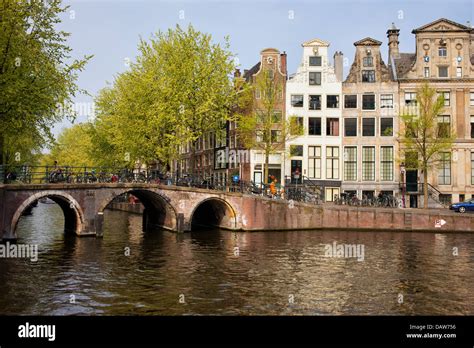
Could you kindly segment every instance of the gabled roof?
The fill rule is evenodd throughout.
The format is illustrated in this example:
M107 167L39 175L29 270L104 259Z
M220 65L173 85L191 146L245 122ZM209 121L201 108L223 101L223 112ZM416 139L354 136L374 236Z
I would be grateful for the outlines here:
M382 42L372 38L368 37L367 37L363 39L355 42L354 45L355 46L379 46L383 43Z
M327 42L316 38L311 40L310 40L303 43L302 46L304 47L319 46L328 47L330 44Z
M414 53L399 53L399 58L395 58L394 60L396 76L398 78L403 78L403 77L412 67L415 62L416 58L416 54Z
M434 32L457 31L465 31L469 32L473 30L473 29L469 27L464 25L444 18L439 19L432 22L415 29L413 29L412 33L415 34L419 32L429 32L436 31Z

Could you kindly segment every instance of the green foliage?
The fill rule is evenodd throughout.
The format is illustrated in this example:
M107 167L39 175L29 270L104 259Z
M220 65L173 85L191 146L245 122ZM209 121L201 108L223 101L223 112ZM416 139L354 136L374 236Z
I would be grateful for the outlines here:
M41 1L20 1L0 0L0 90L0 144L3 163L12 163L17 152L26 153L39 149L52 139L50 129L54 123L60 121L63 117L58 106L71 103L73 96L82 91L76 86L77 72L82 71L90 56L80 60L69 61L71 49L66 45L67 33L55 29L60 21L59 15L68 9L61 6L61 0Z
M137 160L146 163L156 161L167 163L178 157L178 147L188 142L192 144L204 134L217 131L229 117L230 111L239 104L239 94L232 81L231 75L234 70L233 55L228 51L229 45L227 37L223 45L212 43L210 35L197 31L191 26L185 31L178 26L173 30L159 32L148 41L141 40L139 44L139 56L128 71L117 76L112 86L101 91L97 99L97 116L92 135L94 143L97 147L94 157L98 159L108 157L107 160L124 162L125 154L129 154L129 164Z

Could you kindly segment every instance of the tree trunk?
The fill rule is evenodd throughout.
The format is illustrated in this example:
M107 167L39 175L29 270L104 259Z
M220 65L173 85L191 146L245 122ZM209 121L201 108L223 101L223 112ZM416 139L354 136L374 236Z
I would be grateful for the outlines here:
M269 168L269 152L267 149L265 152L265 156L264 173L264 184L266 185L268 184Z
M423 176L424 180L423 185L424 205L423 207L424 209L428 209L428 174L426 166L423 170Z

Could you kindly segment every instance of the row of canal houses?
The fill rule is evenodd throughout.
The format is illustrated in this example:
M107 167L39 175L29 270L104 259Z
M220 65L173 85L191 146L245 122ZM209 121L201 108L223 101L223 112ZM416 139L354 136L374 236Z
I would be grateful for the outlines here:
M359 197L376 195L381 192L406 195L407 206L416 207L423 203L420 185L422 173L404 168L403 155L399 148L400 114L406 108L416 106L416 89L427 82L445 97L445 109L437 122L448 123L457 135L452 152L443 154L443 162L429 174L430 192L434 204L438 201L443 203L474 198L474 31L470 24L463 25L444 18L414 29L416 48L414 53L399 52L399 30L393 25L387 30L388 46L388 62L383 61L381 52L382 42L368 37L355 42L355 56L347 76L343 78L344 57L342 52L336 51L331 60L328 52L329 42L319 39L304 42L301 62L294 74L287 75L287 54L271 47L261 51L259 62L249 70L245 70L242 77L252 84L267 70L271 70L274 78L282 83L281 102L276 103L275 112L284 120L295 116L304 127L304 134L286 142L282 150L270 156L269 173L281 183L296 179L319 186L326 202L343 192L356 193ZM235 129L238 125L230 123L226 132L226 139L217 141L202 140L197 164L201 173L211 175L217 180L228 180L229 176L238 174L240 180L263 182L264 158L262 151L253 148L246 163L221 166L215 162L216 153L224 147L237 147ZM186 171L186 155L180 165L182 171ZM259 96L256 92L254 96L257 107Z

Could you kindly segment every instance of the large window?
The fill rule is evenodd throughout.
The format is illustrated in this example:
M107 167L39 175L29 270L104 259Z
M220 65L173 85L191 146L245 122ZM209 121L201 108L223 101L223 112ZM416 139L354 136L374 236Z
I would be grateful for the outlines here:
M375 110L375 95L373 94L366 94L362 96L362 109L365 110Z
M274 111L272 119L273 123L280 123L282 120L282 112L280 111Z
M440 47L439 47L438 51L438 55L441 57L446 57L447 55L447 48L444 46Z
M321 95L309 95L309 109L312 110L321 110Z
M393 136L393 118L380 118L380 136Z
M439 92L439 95L442 95L444 98L444 106L450 106L450 92Z
M357 118L345 118L344 121L344 134L346 137L350 137L357 136Z
M304 117L292 116L289 118L291 127L290 126L291 135L304 135Z
M380 108L393 108L393 94L381 94L380 99Z
M303 99L304 99L303 95L291 95L291 103L292 107L303 107Z
M357 179L357 147L353 146L355 147L345 147L344 150L344 180L349 181L356 181Z
M344 98L344 108L357 108L357 95L345 95Z
M461 78L462 76L462 67L456 67L456 77Z
M363 118L362 121L362 135L365 136L375 136L375 118Z
M448 76L448 67L446 66L439 66L438 69L438 76L441 78L447 78Z
M362 180L367 181L374 181L375 179L375 147L369 146L371 147L365 147L365 145L362 149Z
M405 95L405 104L408 106L413 105L417 105L416 94L416 92L406 92Z
M326 135L329 136L339 136L339 119L337 118L327 118L326 121Z
M383 181L392 181L393 179L393 147L391 146L383 146L381 147L380 158L380 180Z
M309 85L321 85L321 72L309 72Z
M279 130L271 130L271 143L277 143L281 141L281 131Z
M438 177L438 184L443 185L450 185L451 183L451 156L449 152L444 152L440 154L439 172Z
M321 135L321 118L319 117L309 117L308 132L309 135Z
M319 146L309 146L308 149L308 176L311 178L321 179L321 147Z
M363 70L362 73L362 82L375 82L375 71L373 70Z
M339 95L327 95L327 108L339 108Z
M430 68L428 67L424 67L424 76L425 78L429 78L430 76Z
M322 64L322 60L321 56L310 56L309 59L309 65L312 66L321 66Z
M326 179L338 179L339 177L339 147L328 146L327 148L326 146Z
M446 138L449 137L450 133L450 116L448 115L441 115L437 117L438 135L438 137L442 138Z

